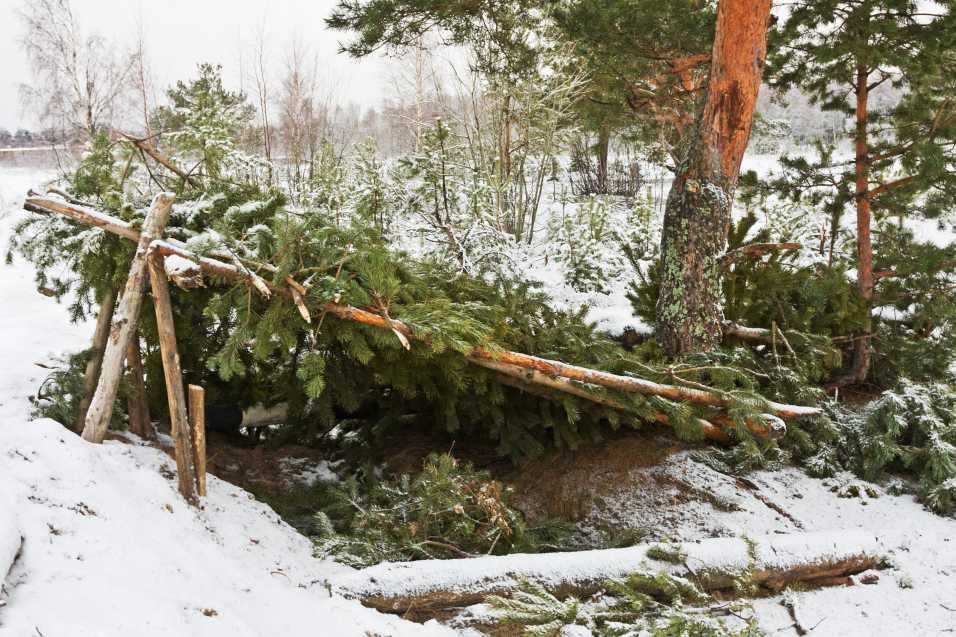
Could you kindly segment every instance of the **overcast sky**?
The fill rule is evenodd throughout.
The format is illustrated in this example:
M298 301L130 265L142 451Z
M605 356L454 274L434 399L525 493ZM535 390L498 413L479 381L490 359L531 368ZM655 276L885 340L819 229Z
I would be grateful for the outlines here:
M289 40L296 35L320 56L320 74L334 80L337 97L342 101L354 101L372 106L378 103L388 82L387 61L381 58L357 61L335 52L342 34L326 31L323 20L335 4L333 0L135 0L72 0L73 11L86 33L95 32L117 42L131 46L134 42L138 22L142 22L149 53L159 88L192 75L197 63L207 61L222 64L227 81L234 86L239 86L239 51L251 49L260 25L264 24L271 61L276 69L280 68L283 54ZM18 84L30 81L30 72L20 44L21 26L16 12L23 0L0 0L0 126L12 130L21 127L33 128L37 122L21 110L18 99Z

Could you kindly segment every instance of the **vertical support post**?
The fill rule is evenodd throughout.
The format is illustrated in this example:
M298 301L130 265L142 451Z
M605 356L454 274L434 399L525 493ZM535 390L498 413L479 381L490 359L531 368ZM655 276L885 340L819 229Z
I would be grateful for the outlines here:
M101 443L106 435L123 370L123 364L132 333L138 323L145 285L147 265L147 251L153 240L161 237L167 223L174 196L170 193L160 193L155 197L143 225L137 249L132 261L129 274L119 306L114 314L103 360L100 378L86 417L82 436L87 441Z
M126 357L130 387L130 395L127 402L131 431L144 439L151 440L155 438L155 434L150 415L144 379L144 372L140 348L139 330L135 330L128 346Z
M177 349L175 330L168 283L162 257L152 252L148 259L148 267L152 291L166 386L172 434L174 440L179 489L184 498L191 504L197 504L193 466L194 459L189 428L186 399L183 384L181 367Z
M81 433L84 427L87 414L99 381L102 365L115 307L116 291L111 285L106 291L101 302L94 333L91 351L91 357L85 368L83 383L83 395L80 402L76 419L73 428L77 433Z
M195 463L196 481L199 497L206 497L206 451L204 405L204 389L196 385L188 385L190 422L192 431L193 452Z

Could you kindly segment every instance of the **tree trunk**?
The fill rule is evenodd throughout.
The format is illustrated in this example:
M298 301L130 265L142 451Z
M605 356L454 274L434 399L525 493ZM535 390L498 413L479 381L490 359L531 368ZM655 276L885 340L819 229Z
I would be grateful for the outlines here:
M126 357L130 387L130 394L127 401L130 430L135 434L146 440L151 440L155 438L155 432L152 425L144 380L144 371L140 347L140 339L138 329L133 334L128 345Z
M597 181L596 188L598 194L607 194L609 189L608 178L608 168L610 133L610 127L606 124L602 124L599 129L597 143L595 147L595 151L597 163L597 173L596 177Z
M90 442L101 443L107 432L123 369L123 365L130 339L138 321L145 286L147 263L147 251L154 238L160 238L168 220L174 196L169 193L161 193L154 198L152 206L145 219L122 298L113 319L103 360L101 376L85 420L83 438Z
M169 289L162 257L155 253L150 253L148 260L149 275L151 283L156 320L164 373L171 426L171 435L175 443L175 456L180 494L191 504L196 504L197 500L194 465L195 460L187 411L187 406L177 345Z
M724 250L729 229L733 198L741 163L749 138L766 52L771 0L720 0L707 96L697 121L696 134L689 142L686 157L680 166L670 191L665 210L661 252L662 266L661 289L657 305L657 337L665 354L671 358L715 348L720 343L722 322L720 257Z
M871 205L869 184L870 170L868 160L869 151L868 140L868 68L862 64L857 67L856 92L856 132L855 183L858 261L857 270L857 281L858 291L865 307L865 314L862 337L857 340L854 355L853 367L850 380L855 383L865 382L869 371L871 351L870 338L872 327L871 313L874 287L872 242L871 235Z
M99 380L102 364L115 306L115 291L111 285L106 291L100 304L100 308L94 333L90 359L87 364L84 375L83 384L83 395L81 399L73 429L78 433L82 431L91 402Z

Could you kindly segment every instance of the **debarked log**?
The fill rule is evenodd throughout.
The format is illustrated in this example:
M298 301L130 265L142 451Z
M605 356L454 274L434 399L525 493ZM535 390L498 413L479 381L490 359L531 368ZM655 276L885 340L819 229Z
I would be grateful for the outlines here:
M520 554L462 559L385 563L354 572L329 582L332 593L361 601L365 606L392 613L460 607L482 602L491 595L507 595L516 590L522 581L535 581L560 598L569 595L585 597L600 591L608 580L626 577L637 572L667 573L684 578L706 591L731 591L742 578L766 590L777 591L797 581L810 585L829 585L845 577L878 567L887 553L887 547L872 532L842 531L768 536L746 541L740 538L710 538L699 541L665 545L668 552L680 556L680 564L652 559L647 552L656 545L566 553Z

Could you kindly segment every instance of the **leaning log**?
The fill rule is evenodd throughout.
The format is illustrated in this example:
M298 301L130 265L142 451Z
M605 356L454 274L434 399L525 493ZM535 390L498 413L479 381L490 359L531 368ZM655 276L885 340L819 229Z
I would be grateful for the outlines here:
M497 372L499 376L498 380L504 384L531 393L536 393L550 397L539 390L542 388L572 395L624 412L633 412L631 408L623 402L596 392L588 387L563 378L547 376L535 371L494 361L474 361L478 365ZM703 419L696 420L706 438L720 442L729 442L729 436L719 427ZM657 413L652 416L654 421L670 426L670 419L665 413Z
M147 251L153 240L161 236L168 220L174 196L168 192L156 195L144 222L142 232L139 236L137 251L133 258L121 301L114 315L104 356L98 385L88 411L82 436L89 442L101 443L106 436L113 407L117 394L130 339L138 323L147 274Z
M115 306L115 289L109 285L100 303L100 307L94 332L90 358L85 368L83 382L83 395L80 401L73 429L76 433L81 433L84 427L88 411L99 381L102 364L110 332Z
M668 544L666 548L682 558L679 564L652 559L647 553L654 545L568 553L518 554L467 559L435 560L381 564L345 575L329 582L332 592L384 612L431 611L480 603L492 595L507 595L516 590L523 580L535 581L560 598L569 595L585 597L600 591L608 580L625 577L636 572L665 572L688 579L706 592L732 590L742 576L763 589L776 592L795 582L810 586L832 584L836 579L877 567L887 554L887 547L871 532L842 530L834 532L766 536L749 542L739 538L713 538L679 544Z
M155 433L150 414L144 378L144 370L141 353L139 331L135 330L131 337L126 356L130 389L127 402L130 431L144 439L151 440L155 438Z
M198 500L196 490L194 467L195 460L180 362L176 340L172 307L165 270L161 258L150 252L147 259L157 325L157 330L164 371L171 427L171 435L175 444L175 456L180 494L191 504L196 504Z
M472 350L466 357L473 362L499 362L536 371L548 376L558 377L624 392L658 396L677 401L687 401L719 408L726 408L732 404L732 399L723 393L690 387L663 384L632 376L625 376L510 351L488 349L479 347ZM155 253L166 257L174 255L195 262L207 276L230 281L242 281L266 295L277 294L292 299L292 289L275 286L247 269L209 257L201 257L191 252L183 246L169 241L156 241L153 248ZM405 323L367 310L329 302L320 307L322 311L338 318L393 332L405 341L422 340ZM124 222L99 212L83 209L76 215L69 204L44 198L31 197L26 200L24 208L30 211L42 213L56 212L85 223L92 213L97 226L107 230L122 229ZM821 413L820 408L785 404L767 401L768 412L781 418L793 418L815 416Z

